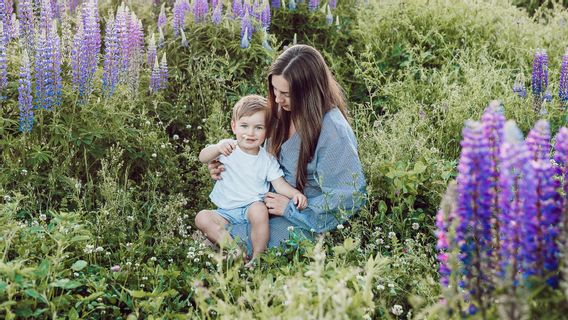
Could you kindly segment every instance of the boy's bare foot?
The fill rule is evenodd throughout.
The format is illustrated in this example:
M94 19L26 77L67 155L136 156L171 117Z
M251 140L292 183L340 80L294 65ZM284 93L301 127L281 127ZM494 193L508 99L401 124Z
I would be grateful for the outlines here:
M251 270L255 268L257 266L259 258L252 258L251 260L247 262L244 266L245 268Z

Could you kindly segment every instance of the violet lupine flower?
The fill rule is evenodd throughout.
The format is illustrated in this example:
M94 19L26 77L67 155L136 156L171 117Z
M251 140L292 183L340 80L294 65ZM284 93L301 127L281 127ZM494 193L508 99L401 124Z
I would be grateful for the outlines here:
M329 6L331 9L335 9L337 6L337 0L330 0L329 2Z
M246 37L246 41L249 42L252 38L252 29L253 31L252 22L249 14L246 10L243 17L242 16L241 27L241 39L245 39Z
M161 7L160 12L158 18L157 24L158 28L162 28L162 29L166 26L167 22L167 19L165 11L165 5L166 3L164 2Z
M549 123L545 120L539 120L531 130L527 136L526 141L527 146L532 156L533 160L550 160L551 142L551 135Z
M26 50L24 49L22 56L22 64L20 68L20 75L18 91L18 99L20 114L20 123L19 130L22 132L31 132L34 122L34 115L32 103L32 89L31 76L30 63L28 55Z
M62 62L61 45L61 41L57 29L56 21L54 19L51 29L50 34L47 40L48 46L51 50L49 58L49 68L51 72L52 86L53 91L50 92L50 97L51 107L61 106L62 100L62 87L61 66Z
M456 242L460 251L460 259L462 263L463 287L469 291L478 308L485 308L483 298L487 290L487 272L492 254L490 221L491 217L491 199L489 187L490 181L489 141L483 132L483 127L480 123L469 121L463 130L462 150L458 167L458 199L457 208L458 224L456 230Z
M526 233L531 237L535 237L534 242L536 245L535 255L537 260L532 271L528 266L524 272L541 276L547 276L547 283L554 288L558 288L558 264L559 248L557 242L560 232L559 225L561 221L562 212L561 205L561 197L557 190L560 186L560 182L554 178L556 171L549 158L545 160L531 161L535 174L537 201L536 205L537 211L536 215L531 218L535 221L529 225L536 225L536 229L534 233Z
M333 14L332 16L331 10L329 5L328 4L326 10L327 8L326 23L328 25L332 25L334 21Z
M160 84L160 89L164 89L167 88L168 80L169 77L168 68L166 56L166 53L164 53L160 62L159 68Z
M527 221L536 213L536 185L529 183L534 180L534 172L531 165L531 154L523 139L522 133L513 121L506 121L504 132L504 141L501 147L500 162L500 172L499 217L500 225L499 229L500 245L500 276L507 277L515 286L520 282L519 273L525 263L525 257L532 255L532 250L525 233Z
M20 33L19 21L15 13L12 14L10 29L10 38L13 39L19 37Z
M565 103L568 101L568 48L563 56L560 73L559 88L559 97L562 102Z
M157 56L155 58L154 65L151 72L150 79L149 89L151 93L153 93L157 92L160 88L160 69Z
M10 17L6 15L6 7L5 0L0 0L0 23L2 23L4 27L7 26L7 19L8 21ZM6 44L8 43L9 39L9 33L6 33L4 32L3 31L1 40ZM5 29L8 31L9 31L9 29Z
M3 21L4 23L4 31L5 37L9 40L17 37L17 35L12 32L13 28L13 24L12 24L14 17L15 13L13 11L13 1L11 0L5 0L5 16Z
M127 75L125 74L128 72L129 64L129 51L130 53L129 44L129 35L130 13L128 8L123 3L117 10L115 21L116 37L117 37L119 52L119 82L122 82Z
M512 89L515 94L522 98L526 98L527 94L526 88L524 83L521 78L517 78L514 84Z
M111 12L106 25L105 39L105 49L103 67L102 89L105 96L109 97L114 94L119 78L120 50L117 34L117 30L113 13Z
M500 148L503 141L503 130L505 122L502 107L498 101L492 101L483 113L481 120L483 127L483 135L488 140L489 166L488 165L489 173L489 184L486 186L490 196L491 216L491 220L493 239L493 248L498 249L500 244L498 231L500 221L498 216L499 206L499 172L498 168L500 164Z
M296 4L295 0L289 0L288 6L289 10L294 11L296 8Z
M263 33L262 47L269 51L271 51L273 50L268 41L268 32L264 28Z
M49 0L41 0L40 9L40 15L39 26L40 30L47 30L47 31L51 28L52 24L53 15L51 1Z
M309 10L313 12L313 11L317 10L317 9L319 6L319 0L309 0L308 6Z
M4 100L6 98L3 94L4 89L6 88L8 83L7 72L6 44L8 44L4 41L1 41L4 37L3 25L1 21L0 22L0 101Z
M144 61L141 58L143 54L144 48L144 34L142 28L142 24L141 20L139 20L134 12L131 12L130 20L128 26L128 49L127 51L131 66L133 64L138 65Z
M232 9L233 17L235 18L242 17L244 13L243 9L243 5L242 0L233 0L232 5Z
M157 46L158 48L162 48L163 47L165 42L165 38L163 32L164 31L160 28L158 28L158 42Z
M207 1L208 0L194 0L193 13L195 18L195 22L199 23L205 21L206 16L208 11L209 11L209 5Z
M219 25L221 23L222 17L221 12L222 2L219 2L214 8L214 10L212 16L212 21L215 25Z
M241 39L241 42L240 47L243 48L248 48L250 45L248 34L248 28L245 28L244 33Z
M565 213L568 214L568 128L562 126L556 136L555 149L554 156L554 160L556 164L556 173L563 183L563 188L565 196L563 202L564 202L562 206Z
M157 48L155 38L155 34L152 34L151 39L150 37L147 53L147 62L148 66L152 66L154 61L157 56Z
M18 15L20 23L19 28L20 33L20 37L24 40L24 46L28 52L33 52L34 40L34 21L32 4L32 0L19 0L18 7Z
M451 217L444 210L440 209L436 216L436 228L437 244L436 249L438 250L437 259L439 263L440 282L444 287L448 287L449 283L449 278L451 274L451 270L448 261L448 257L449 243L447 237L449 229L451 222Z
M174 37L179 35L179 30L185 27L185 16L187 8L186 7L186 1L184 0L176 0L174 4L173 11L173 16L172 23L173 33Z
M277 9L281 8L281 0L271 0L271 6L273 9Z
M261 26L264 30L268 31L271 21L271 15L270 6L267 0L264 3L264 7L260 14L260 18Z
M533 107L535 111L539 110L542 103L542 97L546 90L548 86L548 57L545 50L537 50L534 56L532 72L532 91L534 99L534 103Z
M35 69L36 91L36 97L35 108L43 108L49 110L50 108L50 104L48 100L48 93L50 85L49 66L48 68L49 58L49 53L50 49L48 48L46 31L42 30L39 34L36 42Z

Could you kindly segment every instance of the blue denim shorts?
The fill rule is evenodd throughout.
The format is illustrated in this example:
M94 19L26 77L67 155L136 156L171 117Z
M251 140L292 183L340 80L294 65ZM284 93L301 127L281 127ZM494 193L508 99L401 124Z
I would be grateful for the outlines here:
M216 209L216 212L221 216L227 220L231 225L234 224L241 224L248 223L247 214L248 210L252 204L252 203L245 206L231 209L226 209L220 208Z

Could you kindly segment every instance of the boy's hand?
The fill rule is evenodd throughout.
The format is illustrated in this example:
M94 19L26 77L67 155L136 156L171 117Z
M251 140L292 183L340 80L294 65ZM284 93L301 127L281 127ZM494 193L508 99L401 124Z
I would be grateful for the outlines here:
M225 139L218 142L220 143L217 144L217 148L219 152L225 156L229 156L234 150L236 148L236 144L234 141L234 140L229 139Z
M306 208L308 203L307 199L305 195L299 192L294 194L292 199L293 201L293 202L299 210L302 210Z

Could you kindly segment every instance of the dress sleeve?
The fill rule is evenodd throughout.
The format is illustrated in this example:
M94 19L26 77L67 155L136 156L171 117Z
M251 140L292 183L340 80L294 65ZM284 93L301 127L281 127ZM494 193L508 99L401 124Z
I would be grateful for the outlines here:
M342 223L365 204L365 181L360 161L358 156L357 145L354 135L346 121L345 128L340 127L339 130L326 131L322 130L314 158L316 162L314 175L321 192L308 196L308 207L300 212L290 200L284 213L285 217L297 225L313 232L323 232L334 228L338 223Z

